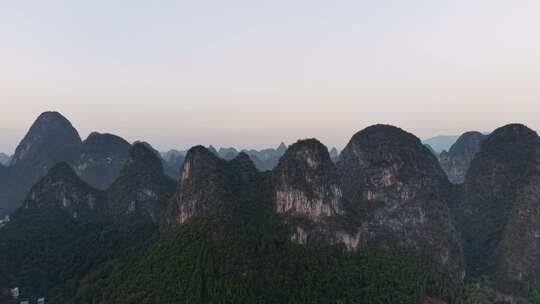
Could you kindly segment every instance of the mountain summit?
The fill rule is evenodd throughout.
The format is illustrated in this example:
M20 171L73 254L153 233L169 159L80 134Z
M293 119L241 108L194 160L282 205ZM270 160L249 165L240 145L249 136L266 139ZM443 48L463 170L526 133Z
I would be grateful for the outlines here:
M31 187L46 174L49 169L59 162L65 162L72 163L77 157L82 143L78 133L67 119L57 112L45 112L40 115L33 124L24 138L17 147L10 163L10 170L9 185L2 189L4 201L0 201L0 213L9 213L16 209L20 205L26 194Z
M352 238L360 248L371 246L387 248L407 248L430 255L458 280L463 277L463 269L462 252L458 234L452 222L447 204L450 183L435 157L421 142L417 137L396 127L385 125L374 125L355 134L342 152L337 165L342 176L344 197L349 200L358 215L355 219L357 227L356 235Z
M79 177L93 187L104 190L116 179L124 163L128 158L131 145L120 137L110 134L91 133L83 143L77 131L67 119L58 112L43 112L35 121L17 148L10 162L9 166L0 177L0 216L9 214L19 207L28 191L40 179L56 164L64 162L72 166Z
M273 176L275 188L275 208L277 213L283 215L288 222L293 226L294 230L292 240L299 243L305 243L309 239L326 239L334 243L333 230L329 226L336 216L343 214L342 190L337 169L330 158L327 148L316 139L299 140L288 149L273 172Z
M534 273L535 269L533 262L540 262L535 255L535 247L540 247L540 243L535 236L535 231L540 228L533 215L538 211L537 185L533 183L537 178L538 154L540 150L540 139L536 133L524 125L512 124L497 129L484 140L479 151L472 161L465 181L463 198L455 209L463 240L468 271L473 276L496 274L506 277L504 269L512 269L514 280L540 274L540 272ZM516 274L518 268L522 274ZM517 245L511 249L510 244Z
M187 153L181 170L180 179L180 183L174 196L171 200L167 213L167 221L169 224L184 223L193 216L213 214L218 213L218 209L222 208L222 194L224 190L222 185L224 178L219 169L220 165L224 161L219 159L212 151L202 146L197 146L190 149Z
M540 137L524 125L513 124L502 127L487 136L475 131L463 134L449 150L438 155L411 133L390 125L373 125L355 133L341 153L334 148L330 150L316 139L302 139L289 146L282 144L276 149L241 151L231 148L214 149L196 145L185 153L176 150L162 155L145 142L129 143L117 136L93 132L83 143L69 122L55 111L41 114L19 146L10 166L0 166L0 207L10 211L21 206L0 222L0 302L9 301L9 287L19 286L24 296L44 295L52 303L78 302L128 303L134 300L145 302L174 302L213 303L225 299L232 303L354 303L358 302L421 303L476 303L488 290L490 298L518 304L524 296L534 300L540 275ZM178 177L178 183L166 175Z
M129 157L129 153L131 146L126 140L118 136L110 134L104 134L93 132L88 137L83 143L78 157L75 162L74 167L79 176L85 181L96 188L103 190L107 188L118 176L122 167Z
M95 213L103 210L102 201L103 203L103 194L88 185L81 180L67 163L59 163L49 170L46 176L39 181L30 191L23 205L23 209L27 210L50 209L58 209L68 213L75 219L90 213Z
M163 220L167 202L174 192L176 183L164 173L162 162L155 153L142 143L137 143L130 149L130 157L123 167L119 176L107 191L107 195L108 207L117 215L134 215L158 224Z
M67 119L58 112L44 112L35 121L24 138L17 147L9 165L14 166L34 165L37 163L48 164L65 156L69 153L76 153L82 142L80 137L77 131Z

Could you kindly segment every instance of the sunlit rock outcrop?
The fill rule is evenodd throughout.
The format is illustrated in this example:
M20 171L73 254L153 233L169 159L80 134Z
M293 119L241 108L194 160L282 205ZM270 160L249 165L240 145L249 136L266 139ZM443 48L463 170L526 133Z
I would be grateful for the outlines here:
M342 190L337 170L329 155L327 148L315 139L299 140L289 148L273 172L273 177L275 188L275 208L277 213L282 215L294 226L292 239L299 243L305 243L308 238L326 238L334 239L333 230L330 226L336 221L336 217L343 214Z
M206 148L201 146L197 146L190 149L187 154L180 172L180 183L175 194L169 204L167 214L167 222L170 224L181 223L185 222L194 216L214 214L223 206L222 196L225 190L221 187L224 178L220 169L220 163L225 161L219 159L216 155Z
M321 143L314 139L299 141L289 148L274 171L274 176L276 191L276 209L278 213L288 214L298 216L304 216L312 220L316 221L325 216L334 216L343 212L341 205L342 193L336 168L331 161L326 148Z

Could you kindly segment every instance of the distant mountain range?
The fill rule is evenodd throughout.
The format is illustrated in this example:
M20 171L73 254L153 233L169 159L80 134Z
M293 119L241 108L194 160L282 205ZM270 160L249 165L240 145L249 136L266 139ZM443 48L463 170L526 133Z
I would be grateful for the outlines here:
M248 155L254 163L256 168L260 171L268 171L274 169L277 164L288 148L285 143L281 143L276 149L271 148L259 150L249 149L251 150L238 150L234 147L222 148L217 149L210 145L207 149L220 158L226 160L232 160L242 152ZM180 163L179 160L184 158L187 152L187 151L170 150L167 152L162 152L161 155L163 159L170 163ZM338 160L339 153L336 148L332 148L330 152L331 157L334 162Z
M64 116L57 112L44 112L35 121L17 148L14 155L10 157L4 154L0 154L0 165L4 165L3 172L0 176L0 217L13 212L21 203L31 186L47 173L49 169L58 162L65 162L70 165L81 179L97 189L103 190L109 187L118 176L124 164L129 159L129 151L132 145L121 137L112 134L93 132L83 141L74 127ZM283 143L276 149L253 150L245 151L254 162L258 170L264 171L273 169L287 148ZM186 151L171 150L167 152L159 152L147 144L161 159L166 174L177 180L180 178L180 169L185 158ZM209 149L219 157L225 159L231 159L237 156L239 152L234 148L221 148L217 152L211 145Z
M446 152L436 154L416 136L392 125L373 125L354 134L339 156L316 139L302 139L291 145L258 151L196 146L186 151L158 152L145 142L128 143L114 135L93 133L83 142L71 124L57 112L46 112L38 118L17 149L9 166L0 166L0 205L11 218L2 220L0 231L0 303L11 303L45 297L48 303L472 303L536 303L540 289L540 237L540 136L522 124L509 124L487 135L472 131L462 134ZM21 298L14 299L9 290L17 287Z
M430 146L436 153L440 153L443 151L448 151L452 145L456 142L459 137L459 135L441 135L430 138L421 141L425 144Z

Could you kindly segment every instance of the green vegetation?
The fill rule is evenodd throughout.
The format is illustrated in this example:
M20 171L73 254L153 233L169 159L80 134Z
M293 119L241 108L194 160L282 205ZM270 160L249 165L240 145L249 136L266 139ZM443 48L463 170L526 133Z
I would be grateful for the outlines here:
M87 220L75 220L58 209L52 209L45 213L40 210L22 212L11 222L0 230L0 284L3 288L20 286L22 296L28 297L46 296L49 303L63 303L72 298L78 287L79 282L82 277L105 261L122 256L141 246L147 241L157 236L157 228L146 225L141 225L137 219L133 218L124 220L120 223L104 218L94 218ZM4 303L7 299L0 295L0 302Z
M210 216L191 219L188 223L163 231L158 238L156 226L140 225L130 217L118 223L106 217L74 220L58 209L23 213L12 223L0 231L0 253L0 268L8 274L0 279L0 286L20 286L24 294L44 295L48 303L295 303L419 303L427 295L441 299L454 300L459 289L429 258L404 251L366 250L354 255L347 252L340 246L325 245L317 242L300 245L290 242L290 227L273 211L273 194L270 173L255 174L240 161L220 163L223 206Z
M74 303L286 303L417 303L426 295L444 299L454 299L456 288L448 277L438 270L434 263L428 258L401 251L369 250L356 255L349 255L342 247L313 243L298 245L289 241L290 229L273 210L273 195L270 174L258 174L247 179L242 177L250 176L240 162L220 163L220 171L225 177L219 181L224 182L222 198L226 207L216 216L195 218L184 224L163 232L158 241L126 257L108 263L84 279Z
M530 283L518 296L504 293L497 287L498 283L494 282L490 277L483 276L477 279L472 279L466 286L463 293L459 298L457 302L459 304L501 304L505 303L528 304L540 304L540 285L537 283Z
M425 258L406 252L378 250L370 250L360 255L350 256L337 247L309 244L305 246L292 244L286 237L285 229L267 230L272 225L265 227L251 227L243 225L229 225L218 219L201 219L192 221L163 234L159 240L144 250L135 253L126 258L109 263L83 280L75 302L80 303L418 303L426 294L445 299L455 299L455 289L445 275L437 271L435 265Z

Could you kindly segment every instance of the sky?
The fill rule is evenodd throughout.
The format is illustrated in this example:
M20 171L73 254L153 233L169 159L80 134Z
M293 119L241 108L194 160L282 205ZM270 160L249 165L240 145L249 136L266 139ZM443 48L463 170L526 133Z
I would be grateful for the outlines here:
M316 137L328 146L343 147L354 133L372 124L385 123L396 125L423 138L441 134L458 134L470 130L488 132L507 123L521 122L536 130L540 130L540 42L538 38L540 1L457 0L449 1L429 0L329 1L311 0L147 1L0 0L0 144L0 151L11 153L39 113L48 110L59 110L72 122L83 138L93 131L114 133L130 141L146 140L161 150L173 148L184 149L197 144L243 148L273 147L283 141L290 144L301 138Z

